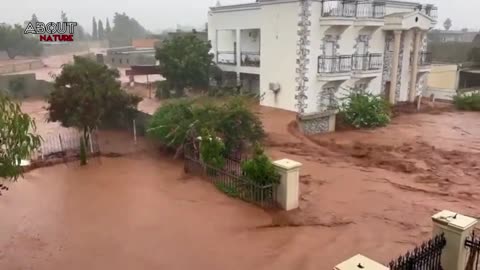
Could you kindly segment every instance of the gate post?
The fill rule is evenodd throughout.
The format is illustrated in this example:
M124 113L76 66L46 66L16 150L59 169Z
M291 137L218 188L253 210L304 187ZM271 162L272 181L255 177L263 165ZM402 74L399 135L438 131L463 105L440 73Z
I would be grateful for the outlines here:
M334 267L334 270L389 270L389 268L362 255L359 254L339 264Z
M277 188L277 201L282 208L287 211L292 210L298 208L299 204L299 171L302 164L298 162L291 160L287 159L283 159L272 162L280 176L280 182Z
M441 259L442 265L444 270L464 270L466 265L468 252L465 246L465 240L472 232L478 221L474 218L466 216L446 210L444 210L432 216L433 226L433 235L444 233L446 241L446 245L443 250Z

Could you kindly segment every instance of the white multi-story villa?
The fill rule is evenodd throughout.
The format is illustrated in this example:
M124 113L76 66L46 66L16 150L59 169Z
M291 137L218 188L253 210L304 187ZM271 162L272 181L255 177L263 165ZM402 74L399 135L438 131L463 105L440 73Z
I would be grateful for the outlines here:
M430 70L430 56L426 49L426 33L435 25L437 8L432 5L390 0L379 1L373 0L258 0L253 3L225 6L218 5L209 9L208 34L217 65L224 71L231 74L239 83L248 88L257 90L262 97L260 104L298 112L304 131L310 133L332 130L334 126L334 112L329 110L333 102L348 88L362 88L376 94L382 94L392 103L407 101L413 101L426 85L426 75Z

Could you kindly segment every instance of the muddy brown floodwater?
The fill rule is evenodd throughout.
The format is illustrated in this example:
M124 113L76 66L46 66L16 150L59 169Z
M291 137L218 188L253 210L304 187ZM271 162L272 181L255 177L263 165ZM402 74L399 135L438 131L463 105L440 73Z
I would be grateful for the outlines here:
M85 168L72 163L31 171L17 183L9 184L10 190L0 197L0 269L38 269L42 270L87 269L329 269L350 256L360 253L384 263L414 247L431 236L431 215L442 209L448 209L476 217L480 217L480 113L447 112L439 114L416 114L400 116L388 127L370 131L348 131L319 136L305 137L296 130L293 113L267 108L259 108L268 136L266 143L268 152L274 159L289 158L302 162L300 209L287 213L265 211L222 194L206 181L183 174L182 162L160 153L143 141L133 146L130 134L104 133L101 146L106 152L125 150L121 158L93 158ZM38 120L44 116L42 101L27 101L21 106ZM38 121L42 135L62 131L58 125Z

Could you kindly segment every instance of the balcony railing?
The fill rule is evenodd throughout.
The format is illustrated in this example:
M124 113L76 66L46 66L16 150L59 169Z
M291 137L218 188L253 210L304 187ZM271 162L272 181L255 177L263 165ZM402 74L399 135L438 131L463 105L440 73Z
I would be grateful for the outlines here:
M333 0L323 0L322 5L322 16L325 17L355 17L356 15L356 1Z
M340 56L319 56L318 59L318 73L343 73L348 72L352 70L352 56L350 55L342 55Z
M432 64L432 54L429 52L421 52L419 56L419 66L427 66Z
M435 6L431 5L427 5L421 6L421 4L418 8L420 11L421 12L430 17L436 20L438 17L438 8Z
M383 2L357 1L359 0L322 0L322 17L348 17L352 18L356 17L361 18L383 18L385 15L385 3Z
M382 68L383 61L382 57L382 54L376 53L375 54L353 55L352 59L353 63L353 70L358 71L362 71L381 70Z
M260 53L258 52L241 52L241 64L242 66L259 67L260 65Z
M218 51L217 54L217 63L220 64L232 65L236 65L237 61L236 60L236 52L234 51Z
M385 2L358 2L357 4L356 13L356 17L361 18L384 18L385 14Z

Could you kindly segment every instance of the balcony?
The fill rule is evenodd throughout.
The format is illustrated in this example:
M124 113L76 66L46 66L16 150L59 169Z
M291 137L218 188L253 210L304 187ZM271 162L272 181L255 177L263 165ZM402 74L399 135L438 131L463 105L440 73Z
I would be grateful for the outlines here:
M418 72L428 72L431 70L432 60L432 54L429 52L420 52L419 58L418 61Z
M343 55L339 56L318 56L318 68L319 80L324 81L332 81L347 80L350 78L352 69L352 55Z
M237 64L236 57L236 52L234 51L218 51L217 54L217 64L231 65L235 65Z
M384 18L386 13L385 6L386 6L385 2L357 2L356 12L356 16L357 20L353 23L357 26L375 26L379 27L384 25Z
M321 21L323 25L340 25L347 26L352 25L355 19L356 13L356 1L330 0L323 0L322 2Z
M252 67L260 67L260 52L241 52L241 66Z
M435 21L437 21L438 15L438 9L436 6L430 5L426 5L424 6L420 6L419 8L420 12L421 12L430 17Z
M378 76L382 73L383 63L383 55L379 53L373 53L371 54L357 55L353 55L352 59L352 63L353 77L360 78L374 77Z
M376 2L353 0L322 0L322 16L321 20L323 25L344 25L346 26L351 25L355 22L360 25L367 25L379 26L383 25L383 19L385 15L385 2Z

